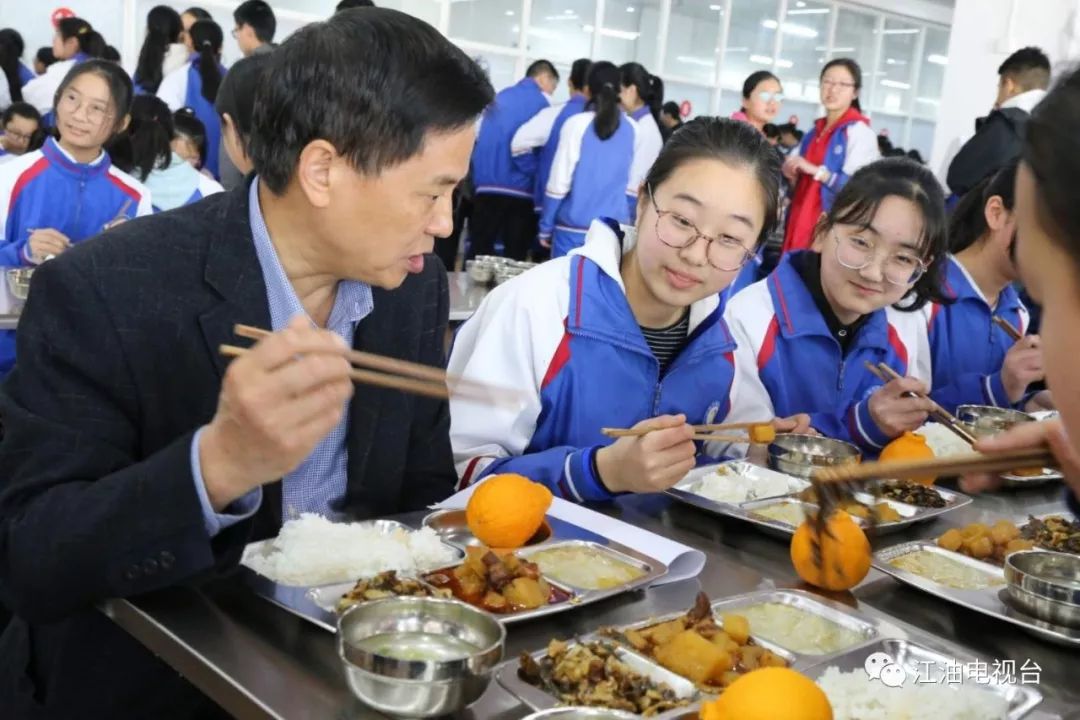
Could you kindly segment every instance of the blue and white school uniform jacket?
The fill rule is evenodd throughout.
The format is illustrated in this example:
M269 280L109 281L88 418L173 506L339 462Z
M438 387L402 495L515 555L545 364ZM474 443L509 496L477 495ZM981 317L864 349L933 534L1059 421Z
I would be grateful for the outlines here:
M690 307L688 342L663 375L628 305L619 268L622 256L615 224L593 222L585 245L566 256L547 262L496 288L459 332L449 362L449 372L525 391L529 397L520 408L493 408L451 398L451 441L462 488L494 473L515 472L547 486L555 495L573 501L597 501L612 497L593 471L596 450L613 442L599 431L606 426L628 427L644 419L667 413L685 413L690 423L702 423L727 414L733 378L732 356L735 346L720 313L716 294Z
M67 73L77 64L89 59L88 55L80 52L71 58L53 63L47 68L45 73L28 81L22 88L23 100L32 105L44 116L52 117L55 95ZM49 120L45 125L52 126L53 122Z
M29 67L19 60L17 71L21 88L37 77L36 73Z
M1029 315L1015 288L1008 285L1000 294L993 309L963 265L951 255L946 266L944 289L947 296L954 300L951 304L929 304L921 311L925 321L918 342L928 344L933 382L931 397L950 412L955 412L957 406L967 404L1012 407L1002 382L1001 371L1006 353L1014 343L1007 333L993 322L993 318L1001 317L1024 334L1031 325ZM897 314L896 310L890 310L890 315Z
M73 244L102 233L105 225L121 216L130 218L151 213L150 197L143 185L111 164L108 154L104 153L90 165L77 163L50 137L42 148L22 155L0 166L0 221L4 234L0 249L0 268L30 265L27 242L33 229L52 228L66 235ZM1 331L0 336L0 377L14 365L15 331Z
M472 157L472 169L475 192L479 194L497 194L532 199L537 168L537 155L531 152L515 160L512 155L511 148L512 139L519 128L541 110L550 106L550 100L534 79L526 77L516 84L499 92L482 116L479 133Z
M200 57L194 56L190 61L164 77L156 95L165 102L173 113L184 107L190 107L206 129L206 158L205 167L211 172L215 179L220 179L219 166L219 156L221 133L220 120L213 103L202 96L202 80L199 71ZM226 69L219 64L219 70L224 77Z
M587 103L586 98L580 94L575 94L565 103L543 109L519 128L512 139L511 150L516 163L520 159L529 163L527 155L539 150L536 160L536 179L534 185L534 208L538 213L542 211L544 194L547 186L559 141L560 133L563 125L568 118L584 111Z
M636 205L639 188L647 176L649 171L656 160L663 146L663 138L659 128L648 106L645 106L632 113L631 117L637 125L637 130L629 183L627 187L626 196L630 217L636 217Z
M917 354L916 336L924 318L919 312L898 313L894 324L884 309L874 312L860 328L845 357L794 264L809 251L786 254L772 274L731 298L724 315L738 346L736 353L737 388L728 422L751 421L809 413L813 427L826 436L855 443L873 456L890 440L871 419L867 399L882 384L863 364L885 362L901 375L919 377L926 364Z
M551 239L552 257L557 258L584 244L589 225L597 217L611 218L619 223L628 223L630 219L625 199L636 134L635 125L627 116L621 114L618 128L608 139L601 139L595 131L595 112L587 111L569 118L562 127L555 158L545 194L539 225L540 240Z

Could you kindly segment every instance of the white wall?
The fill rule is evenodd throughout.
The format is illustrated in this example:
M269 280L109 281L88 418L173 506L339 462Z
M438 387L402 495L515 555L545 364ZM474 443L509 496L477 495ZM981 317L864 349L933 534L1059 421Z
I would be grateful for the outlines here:
M966 138L974 132L974 119L990 111L996 96L997 68L1015 50L1028 45L1038 45L1050 56L1056 73L1067 64L1066 58L1079 59L1075 49L1071 51L1068 29L1080 8L1080 0L956 0L948 54L949 62L945 74L930 166L944 179L943 165L961 138Z

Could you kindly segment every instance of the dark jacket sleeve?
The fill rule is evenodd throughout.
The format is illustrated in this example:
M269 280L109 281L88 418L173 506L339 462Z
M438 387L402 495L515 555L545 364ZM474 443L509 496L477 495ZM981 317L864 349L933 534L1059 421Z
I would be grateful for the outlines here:
M982 179L1001 168L1020 153L1020 137L1009 118L1000 111L993 111L979 128L974 136L963 146L950 165L947 176L947 183L951 191L960 197L976 186Z
M0 411L6 432L0 447L0 595L6 605L32 623L53 621L106 598L129 596L188 581L217 567L236 564L250 526L242 522L210 541L206 532L190 466L191 432L154 451L144 451L139 427L149 415L166 409L142 403L109 310L87 268L63 258L41 266L35 273L32 292L20 322L16 367L0 392Z
M409 454L402 485L405 495L400 502L403 510L423 509L446 498L452 493L457 480L449 436L450 426L449 403L444 400L417 397L410 431ZM445 346L448 323L449 301L447 274L435 256L427 255L427 262L440 264L434 281L430 283L424 297L424 319L421 333L419 363L441 368L446 366Z

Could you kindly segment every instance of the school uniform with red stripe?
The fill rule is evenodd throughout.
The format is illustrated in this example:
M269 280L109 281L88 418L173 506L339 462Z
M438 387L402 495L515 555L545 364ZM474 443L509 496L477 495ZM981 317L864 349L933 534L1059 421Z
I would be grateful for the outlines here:
M726 306L725 317L736 342L737 389L729 421L753 421L805 413L810 415L812 427L823 435L855 443L871 456L875 454L891 439L877 427L869 411L868 397L883 383L866 369L865 362L885 362L899 374L927 380L927 362L924 348L917 345L918 326L925 323L922 313L896 313L893 320L884 309L872 313L859 328L855 339L845 356L796 268L806 251L786 254L772 275L737 294Z
M78 243L103 232L105 225L121 217L128 218L150 214L152 210L149 194L143 185L111 164L108 154L103 152L95 161L87 164L77 162L51 138L38 150L27 153L0 165L0 225L3 229L3 240L0 244L0 268L30 265L28 240L34 229L52 228L62 233L73 243ZM14 365L15 347L15 331L0 331L0 378Z
M556 496L575 502L606 500L612 497L594 470L596 451L614 441L600 434L603 427L627 427L657 415L685 413L690 423L708 422L727 415L734 376L734 343L722 317L717 294L699 301L690 307L688 341L663 374L628 305L619 266L622 254L630 249L631 239L615 221L593 221L582 247L531 270L496 288L459 332L449 360L449 372L525 391L528 399L518 407L489 407L451 397L451 440L462 488L495 473L517 473L548 486Z

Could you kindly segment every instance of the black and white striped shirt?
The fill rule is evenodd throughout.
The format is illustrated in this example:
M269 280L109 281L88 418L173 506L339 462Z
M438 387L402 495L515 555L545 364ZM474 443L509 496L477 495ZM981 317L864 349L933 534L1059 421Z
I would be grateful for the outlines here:
M639 326L647 344L659 362L661 375L665 372L669 364L678 354L686 343L689 326L689 312L687 311L678 322L665 328L650 328Z

